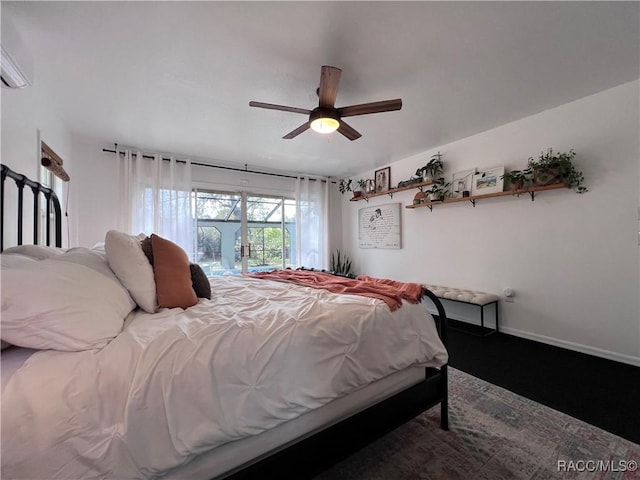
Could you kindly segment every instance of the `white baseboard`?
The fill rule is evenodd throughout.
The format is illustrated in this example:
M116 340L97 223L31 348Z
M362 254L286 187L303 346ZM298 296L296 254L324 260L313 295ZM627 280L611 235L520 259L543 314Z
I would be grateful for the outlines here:
M590 346L559 339L508 327L506 327L501 324L499 330L500 332L527 339L591 355L640 367L640 357L622 354ZM479 325L478 319L471 319L451 316L447 315L450 319L462 321L475 325ZM488 321L485 318L485 325L490 328L495 327L494 322L490 314ZM427 309L431 314L437 315L437 310L428 307Z
M640 367L640 357L636 357L593 347L568 341L542 335L501 326L499 331L512 335L571 350L628 364Z

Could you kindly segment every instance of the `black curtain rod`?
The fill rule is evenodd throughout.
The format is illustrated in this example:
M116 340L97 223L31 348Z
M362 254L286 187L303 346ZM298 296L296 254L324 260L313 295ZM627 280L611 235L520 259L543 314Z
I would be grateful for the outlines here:
M245 169L233 167L221 166L207 164L196 162L191 162L192 165L235 171L246 173L250 173L295 179L300 177L284 174L273 173L249 170L245 167ZM103 152L124 155L125 152L103 148L102 150ZM154 159L154 156L142 154L142 158ZM181 163L186 163L186 161L176 159L176 162ZM162 160L166 161L170 161L170 158L162 157ZM317 181L313 177L308 179L312 181ZM132 155L137 156L137 153L132 153ZM320 180L324 182L326 180Z

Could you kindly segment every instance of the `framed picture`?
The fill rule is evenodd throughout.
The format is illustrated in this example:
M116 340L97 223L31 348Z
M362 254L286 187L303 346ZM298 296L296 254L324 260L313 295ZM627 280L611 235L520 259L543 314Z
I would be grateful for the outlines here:
M385 168L381 169L375 171L375 192L384 192L390 190L390 166Z
M500 178L504 173L504 166L499 167L495 167L484 170L474 175L473 176L472 188L471 195L474 196L502 192L504 180Z
M359 248L366 248L401 249L401 203L391 203L389 204L366 207L359 210L358 215L358 226Z
M463 192L465 191L472 192L473 177L476 172L476 167L471 169L454 173L452 178L451 187L452 198L459 198L463 197Z

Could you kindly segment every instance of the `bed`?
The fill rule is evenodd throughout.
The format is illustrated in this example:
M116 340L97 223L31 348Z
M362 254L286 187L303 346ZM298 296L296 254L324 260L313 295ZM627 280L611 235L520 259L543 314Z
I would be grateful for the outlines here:
M193 306L155 308L144 300L151 294L139 271L158 273L163 265L162 243L153 243L153 266L133 247L139 261L117 263L107 234L107 248L62 248L57 227L46 233L55 237L52 246L22 245L22 236L2 253L2 339L14 345L2 351L2 478L257 478L270 477L307 478L428 408L440 404L442 428L447 429L447 381L446 314L434 294L422 289L419 296L434 303L439 313L436 322L423 305L402 299L396 308L377 297L341 293L267 278L232 276L210 279L211 299L198 298ZM13 179L19 191L27 185L35 192L33 182L2 166L2 212L4 217L4 179ZM137 245L135 238L121 233L111 236ZM160 303L161 281L156 274L156 292ZM49 192L46 201L56 203L55 193ZM126 266L133 277L120 275ZM173 285L168 295L183 287ZM60 209L52 206L50 212L55 215Z

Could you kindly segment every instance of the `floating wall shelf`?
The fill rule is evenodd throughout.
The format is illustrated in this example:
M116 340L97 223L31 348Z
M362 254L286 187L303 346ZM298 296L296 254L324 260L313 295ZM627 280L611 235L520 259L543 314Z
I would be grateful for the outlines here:
M533 201L535 197L535 192L551 190L563 188L569 188L570 186L561 182L560 184L556 184L541 186L535 186L523 189L506 191L495 193L457 198L452 198L439 201L422 203L414 205L408 205L404 208L411 209L427 207L432 211L434 205L435 206L452 203L469 202L475 207L476 201L491 198L510 195L517 196L528 193Z
M374 192L351 198L350 201L358 201L363 200L368 201L369 197L370 198L381 196L388 195L393 199L393 193L415 189L423 191L423 187L430 186L434 183L430 181L426 182L412 184L407 186L394 188L387 190L383 192Z

